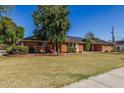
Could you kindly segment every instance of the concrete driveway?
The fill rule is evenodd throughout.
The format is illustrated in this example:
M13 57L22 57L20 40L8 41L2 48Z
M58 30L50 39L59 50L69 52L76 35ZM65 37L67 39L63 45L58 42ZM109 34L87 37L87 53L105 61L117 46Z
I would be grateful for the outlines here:
M96 76L97 77L91 77L86 80L82 80L78 82L74 83L64 87L65 88L124 88L124 67L118 69L116 69L104 74Z

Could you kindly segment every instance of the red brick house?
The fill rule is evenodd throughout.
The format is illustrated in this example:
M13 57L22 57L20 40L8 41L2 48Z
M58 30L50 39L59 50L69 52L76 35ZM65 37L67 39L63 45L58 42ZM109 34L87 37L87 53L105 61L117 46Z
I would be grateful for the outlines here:
M29 52L32 53L42 53L49 52L54 53L56 50L56 45L55 43L51 43L47 41L45 41L39 40L34 37L27 37L29 38L25 38L18 43L18 45L24 46L28 46L29 48ZM60 52L63 53L81 53L83 52L85 47L85 43L83 42L81 37L79 37L67 36L64 42L59 45L60 49ZM91 43L92 43L91 47L91 51L96 51L107 52L111 52L113 49L113 45L110 43L97 38L93 38L95 39L92 39Z
M50 52L55 52L56 48L56 47L55 43L51 43L47 41L38 40L34 37L27 37L29 38L25 38L18 43L18 45L24 46L28 46L29 48L29 52L33 53L37 52L35 53L42 52L47 52L45 51ZM60 46L60 52L63 53L67 53L74 52L79 53L83 52L84 48L84 45L82 41L82 38L78 37L67 36L64 42L60 44L59 48ZM70 48L74 50L73 51L71 50L70 49Z
M95 51L108 52L112 52L113 48L113 44L105 41L98 38L93 38L91 41L92 45L91 46L91 51Z

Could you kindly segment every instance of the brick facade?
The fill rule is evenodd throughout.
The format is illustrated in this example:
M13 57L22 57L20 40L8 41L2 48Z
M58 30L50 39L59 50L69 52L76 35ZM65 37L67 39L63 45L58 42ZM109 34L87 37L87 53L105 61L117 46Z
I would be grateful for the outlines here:
M35 53L36 52L52 52L52 53L56 52L56 45L55 43L51 43L47 41L43 41L39 40L34 37L27 37L29 38L24 38L23 40L18 43L18 45L24 46L28 46L29 48L29 52ZM68 36L65 38L65 41L59 45L60 51L62 53L71 53L69 52L81 53L83 52L85 48L84 49L85 45L85 42L82 41L82 38L78 37ZM97 38L93 38L91 41L92 46L90 50L93 51L109 52L111 52L113 49L113 45L110 43Z
M61 52L63 53L67 53L68 52L68 48L67 43L63 43L62 45L61 43Z
M29 52L33 53L36 52L47 52L45 51L49 52L52 51L56 51L56 45L48 42L45 44L44 43L44 42L37 41L31 40L33 41L28 41L24 40L26 41L21 41L18 45L24 46L28 46L29 48ZM68 45L69 47L70 42L64 42L66 43L62 43L60 46L60 52L63 53L69 53L68 49ZM80 53L83 52L84 46L83 48L83 43L74 43L78 46L75 48L76 52L76 53Z
M113 46L102 45L102 52L112 52L113 48Z
M105 44L107 45L103 44L92 44L92 49L90 50L95 51L107 52L111 52L113 50L113 46L111 45L109 45Z

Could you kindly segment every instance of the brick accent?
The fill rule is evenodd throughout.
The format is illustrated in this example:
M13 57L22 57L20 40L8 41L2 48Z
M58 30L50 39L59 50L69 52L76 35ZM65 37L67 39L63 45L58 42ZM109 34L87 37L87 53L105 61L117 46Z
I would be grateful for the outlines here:
M102 52L111 52L113 50L113 46L102 45Z
M61 53L67 53L68 52L67 45L66 43L62 44L61 45Z
M113 50L113 46L109 45L98 44L94 44L93 46L92 44L92 51L98 51L107 52L111 52Z

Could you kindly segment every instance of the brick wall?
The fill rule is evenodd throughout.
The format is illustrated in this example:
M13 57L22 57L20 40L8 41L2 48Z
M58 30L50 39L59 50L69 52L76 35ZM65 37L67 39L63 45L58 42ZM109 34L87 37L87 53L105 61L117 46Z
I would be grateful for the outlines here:
M33 52L37 52L46 51L46 47L42 47L42 42L37 42L27 41L23 41L22 43L21 41L19 45L28 46L29 47L29 51L33 53ZM64 43L63 44L62 43L60 47L61 49L61 53L68 53L68 43ZM84 45L81 43L77 43L76 46L77 44L76 51L77 49L77 53L79 53L83 52L84 48ZM50 49L55 50L55 45L50 43L47 43L47 49Z
M63 53L67 53L68 52L67 45L66 43L62 44L61 45L61 52Z
M111 52L113 50L113 46L106 45L102 45L102 52Z

